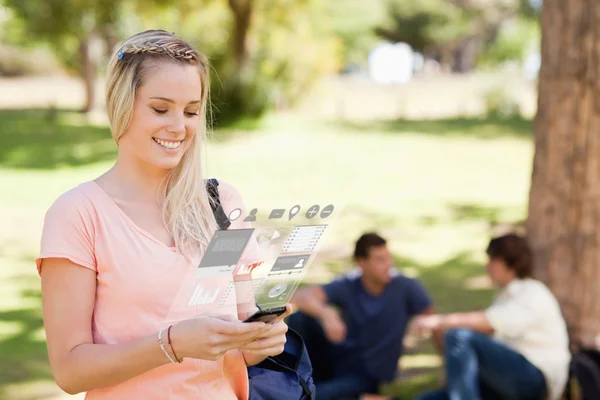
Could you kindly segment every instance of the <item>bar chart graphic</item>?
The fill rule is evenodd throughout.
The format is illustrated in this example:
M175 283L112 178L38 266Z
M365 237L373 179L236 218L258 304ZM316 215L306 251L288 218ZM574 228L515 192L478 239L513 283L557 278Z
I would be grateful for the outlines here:
M211 304L215 302L221 290L218 288L211 290L206 289L202 284L198 284L195 289L188 303L188 306L195 306L200 305Z

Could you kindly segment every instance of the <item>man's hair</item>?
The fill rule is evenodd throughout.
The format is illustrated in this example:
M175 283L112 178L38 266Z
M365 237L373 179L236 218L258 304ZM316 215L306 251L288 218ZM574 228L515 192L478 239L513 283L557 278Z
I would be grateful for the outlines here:
M526 239L513 233L491 239L487 249L487 253L490 258L494 258L501 259L505 263L507 267L515 271L517 277L521 279L531 277L533 260L532 252Z
M369 250L374 247L380 247L386 245L386 240L377 234L373 232L369 232L362 235L357 241L355 246L354 257L355 260L368 258L369 254Z

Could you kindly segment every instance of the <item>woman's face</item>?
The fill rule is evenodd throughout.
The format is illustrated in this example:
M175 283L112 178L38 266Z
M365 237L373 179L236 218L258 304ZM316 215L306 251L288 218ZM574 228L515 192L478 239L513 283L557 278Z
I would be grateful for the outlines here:
M150 67L147 71L142 85L138 89L135 96L132 119L129 127L119 140L119 154L128 158L132 158L149 166L163 170L169 170L177 166L185 153L190 147L196 134L200 120L199 114L201 106L201 81L197 68L192 65L184 65L168 62L163 62Z

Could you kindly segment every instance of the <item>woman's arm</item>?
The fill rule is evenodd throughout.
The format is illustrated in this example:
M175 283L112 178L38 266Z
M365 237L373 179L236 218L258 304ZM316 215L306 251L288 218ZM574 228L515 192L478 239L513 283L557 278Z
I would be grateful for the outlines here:
M157 333L129 342L117 344L94 344L91 329L95 298L96 278L95 272L61 258L48 258L43 260L41 273L42 281L42 296L44 317L50 362L56 382L67 393L73 394L120 383L161 365L171 362L158 344ZM244 323L232 318L218 317L200 317L182 321L173 326L171 330L172 345L178 357L211 360L218 360L229 350L240 349L259 338L264 337L270 327L262 322ZM175 359L168 343L164 349ZM166 339L166 331L161 338Z
M55 380L61 389L70 394L83 392L120 383L156 367L170 362L159 346L156 334L137 340L121 344L93 344L92 333L92 317L95 299L96 281L96 272L78 265L66 259L60 258L48 258L43 260L41 273L42 287L43 314L48 346L49 357Z

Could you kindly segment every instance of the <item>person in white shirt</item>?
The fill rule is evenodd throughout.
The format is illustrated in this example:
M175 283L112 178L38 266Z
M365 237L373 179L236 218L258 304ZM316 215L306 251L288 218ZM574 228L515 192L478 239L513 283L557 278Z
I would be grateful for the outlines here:
M444 389L422 395L418 400L531 400L560 399L567 381L570 356L567 328L558 303L551 291L541 282L532 278L532 253L525 239L514 233L491 239L487 249L489 260L486 266L486 271L493 282L500 290L493 304L485 310L463 313L423 316L415 320L414 327L419 332L432 332L444 354L446 374L446 385Z

